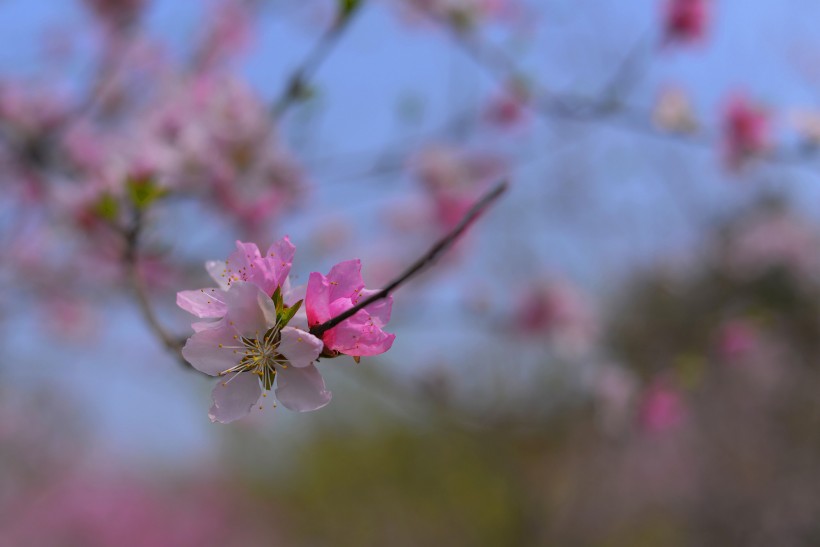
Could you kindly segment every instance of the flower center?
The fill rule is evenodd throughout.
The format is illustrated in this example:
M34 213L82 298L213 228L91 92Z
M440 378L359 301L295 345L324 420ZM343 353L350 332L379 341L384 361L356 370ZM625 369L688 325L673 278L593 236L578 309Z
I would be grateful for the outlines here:
M268 330L262 338L252 338L240 337L241 345L233 346L234 353L241 354L241 359L237 365L219 373L219 377L231 374L237 375L244 372L250 372L259 376L265 390L270 390L276 375L276 367L286 368L288 361L284 356L277 352L280 340L279 329L275 327Z

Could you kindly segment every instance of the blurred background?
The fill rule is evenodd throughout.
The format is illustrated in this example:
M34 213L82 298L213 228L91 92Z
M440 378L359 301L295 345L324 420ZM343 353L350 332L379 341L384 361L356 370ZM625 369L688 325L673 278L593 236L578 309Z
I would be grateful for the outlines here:
M644 0L633 2L590 0L63 0L59 2L0 0L0 217L0 546L502 545L678 546L699 545L799 546L820 544L820 175L820 40L814 28L820 5L808 0ZM389 330L397 335L391 351L356 364L347 356L318 364L334 400L319 412L298 413L268 406L228 426L207 419L213 381L181 363L175 347L192 333L190 316L175 306L175 292L209 286L204 261L225 259L237 239L267 246L287 233L297 248L291 279L296 284L342 260L361 257L367 287L382 287L452 227L487 188L506 177L512 188L435 267L397 291Z

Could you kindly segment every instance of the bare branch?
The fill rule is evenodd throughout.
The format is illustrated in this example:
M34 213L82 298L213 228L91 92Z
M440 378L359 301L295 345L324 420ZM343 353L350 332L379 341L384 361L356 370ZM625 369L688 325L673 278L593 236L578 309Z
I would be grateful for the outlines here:
M432 246L429 251L409 267L399 276L378 292L342 313L321 324L315 326L310 329L311 334L320 337L324 333L354 315L362 309L380 300L388 297L392 292L435 262L439 256L449 249L481 214L488 208L508 189L509 185L507 181L502 181L485 194L465 215L455 228Z
M153 309L146 288L138 271L139 243L143 225L143 218L140 211L135 211L134 217L131 226L123 230L126 246L123 258L123 262L126 268L129 282L133 289L140 312L150 330L156 337L175 357L181 365L190 370L194 370L181 355L182 343L167 331L159 321Z

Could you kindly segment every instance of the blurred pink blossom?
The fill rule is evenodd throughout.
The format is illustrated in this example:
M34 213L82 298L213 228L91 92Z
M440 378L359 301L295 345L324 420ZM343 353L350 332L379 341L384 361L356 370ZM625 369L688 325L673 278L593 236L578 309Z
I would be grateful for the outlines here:
M735 361L743 358L747 356L757 348L759 344L759 335L758 330L755 326L744 320L733 320L725 323L719 328L717 346L718 354L724 359L731 361Z
M757 105L753 104L743 95L734 95L729 101L724 111L723 124L723 142L725 155L728 166L732 169L737 170L748 160L764 154L770 147L770 133L769 118L767 112Z
M539 282L526 289L519 298L514 317L515 327L519 333L531 336L548 336L550 340L560 348L571 353L583 352L593 344L598 332L597 320L582 294L570 284L558 282Z
M140 14L147 4L149 0L83 0L86 5L92 12L103 23L115 27L131 24Z
M644 391L640 400L638 418L640 426L646 431L652 433L658 433L668 431L677 427L684 421L686 410L681 393L663 378L656 378Z
M504 170L503 163L497 157L484 153L462 150L447 146L434 146L426 149L414 159L414 169L432 201L437 221L443 231L449 231L461 220L483 190L501 176Z
M708 4L710 0L666 0L664 15L664 37L667 42L676 42L691 43L702 39L705 35L710 16Z
M199 69L207 68L229 58L244 49L251 40L251 15L248 11L248 7L239 0L227 0L216 5L214 10L210 12L198 59Z
M182 547L224 546L236 533L233 526L227 524L236 520L228 501L230 494L224 489L199 489L186 492L170 491L166 493L146 486L145 482L123 477L103 477L95 473L66 478L49 484L48 488L18 498L2 512L0 519L0 544L11 546L48 547L63 545L90 547L137 547L171 545Z
M493 98L487 107L486 116L488 121L493 125L500 128L510 129L524 126L531 118L530 112L528 107L529 99L528 92L522 84L517 84L513 83Z
M726 250L721 252L730 274L743 279L754 278L776 268L782 268L799 279L812 278L820 271L820 239L812 226L785 212L776 212L753 218L740 226L740 230L732 235Z

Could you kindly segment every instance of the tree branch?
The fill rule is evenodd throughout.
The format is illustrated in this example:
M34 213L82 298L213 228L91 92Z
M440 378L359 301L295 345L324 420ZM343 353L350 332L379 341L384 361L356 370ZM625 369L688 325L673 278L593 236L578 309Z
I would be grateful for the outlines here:
M158 319L151 305L147 290L139 274L138 265L139 243L143 225L143 218L141 212L137 210L130 226L122 231L126 246L123 258L129 282L134 291L139 310L145 322L151 331L185 368L194 370L181 355L182 345L179 340L169 333L162 325Z
M509 185L507 181L502 181L485 194L465 215L455 228L432 246L429 251L409 267L399 276L378 292L342 313L321 324L315 326L310 329L310 333L318 337L366 307L380 300L388 297L392 292L435 262L439 256L449 249L481 214L488 208L508 189Z
M358 2L352 10L340 12L333 24L327 29L313 46L302 61L292 73L279 96L274 102L270 112L275 120L279 119L294 103L302 97L307 89L308 81L318 69L337 44L360 8Z

